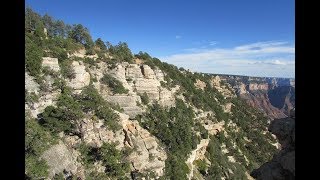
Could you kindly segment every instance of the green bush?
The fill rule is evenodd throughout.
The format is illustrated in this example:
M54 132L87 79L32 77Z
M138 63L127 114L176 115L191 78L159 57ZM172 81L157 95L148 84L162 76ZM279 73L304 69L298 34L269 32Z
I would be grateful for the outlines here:
M128 90L124 88L124 87L120 81L108 74L105 74L100 80L100 82L106 85L108 85L108 87L110 87L113 92L119 94L124 94L128 93Z
M142 93L144 94L139 94L139 95L141 98L142 103L146 105L149 103L149 98L146 92Z
M72 67L72 61L68 60L63 61L61 62L60 60L59 64L61 69L61 73L63 77L71 79L75 78L75 73L73 68Z
M114 58L115 59L121 62L124 61L126 62L133 63L133 56L131 51L128 47L127 43L123 42L119 42L117 45L113 46L111 45L108 50Z
M114 131L118 130L122 127L118 124L119 115L115 113L114 112L110 107L114 107L103 100L103 99L96 89L92 86L94 85L90 85L86 87L85 87L78 98L78 101L80 105L82 110L85 112L94 111L95 115L99 118L104 120L105 125L107 126Z
M65 111L61 110L63 109L52 107L54 106L47 106L44 111L41 115L41 117L40 124L51 131L52 132L56 134L62 131L71 132L74 127L72 123L66 119L65 118L66 116Z
M120 151L115 148L116 145L114 143L110 144L108 143L104 143L100 148L90 147L84 146L86 145L81 145L80 150L81 153L83 157L83 160L87 166L99 160L102 161L102 165L106 168L105 170L105 174L95 173L93 171L92 175L98 177L107 177L116 179L120 178L124 178L126 173L128 173L130 169L129 163L123 159L125 154L124 151Z
M39 157L33 155L28 154L25 158L25 166L26 176L32 179L42 179L47 177L48 175L48 166L44 160L39 160Z
M57 143L56 138L51 135L51 134L38 124L36 120L26 117L25 124L25 168L26 176L32 179L36 179L44 177L47 177L48 173L48 166L44 160L39 159L43 152L49 148L51 146L56 143Z
M35 103L39 101L39 97L36 93L35 95L35 92L28 93L28 91L25 91L25 102L30 103Z
M57 103L57 107L49 106L46 107L43 113L41 113L40 118L40 124L55 134L60 132L63 131L67 133L73 132L74 126L74 125L73 121L77 120L83 117L83 113L81 109L80 105L73 97L69 89L65 88L62 93L58 99Z
M205 161L203 160L196 160L195 163L197 167L197 168L202 175L205 176L206 174L207 169L207 165Z
M25 50L25 58L26 68L30 74L32 76L37 77L40 75L42 63L43 52L41 47L40 47L27 37L26 39Z
M89 64L89 67L91 67L95 65L95 60L92 58L86 57L83 62Z

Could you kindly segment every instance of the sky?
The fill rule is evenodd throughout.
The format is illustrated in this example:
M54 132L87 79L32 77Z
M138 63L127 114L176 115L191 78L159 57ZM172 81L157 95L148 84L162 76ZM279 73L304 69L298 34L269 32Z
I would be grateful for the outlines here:
M227 74L270 77L295 77L295 23L294 0L191 0L187 1L169 0L76 0L26 0L26 5L41 15L47 13L56 19L60 19L69 24L82 24L88 28L94 40L98 38L116 45L119 41L127 42L133 53L143 51L161 60L193 71L218 74Z

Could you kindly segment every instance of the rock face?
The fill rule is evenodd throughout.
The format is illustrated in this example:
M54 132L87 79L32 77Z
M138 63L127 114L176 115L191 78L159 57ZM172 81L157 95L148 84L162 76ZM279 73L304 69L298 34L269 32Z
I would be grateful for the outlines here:
M291 117L280 119L275 120L271 123L269 127L269 131L276 135L281 145L281 150L278 154L274 155L273 159L271 161L264 164L259 168L254 170L250 175L259 180L267 180L271 179L276 180L289 179L295 179L295 118L294 111L291 111Z
M144 109L138 104L142 104L140 96L138 94L146 93L151 103L157 101L160 105L165 106L173 106L175 103L175 94L179 88L178 86L169 90L165 88L161 87L161 81L164 81L164 74L159 68L151 69L148 65L140 64L130 64L126 62L118 63L115 68L111 69L104 64L106 63L99 63L98 66L99 68L90 69L90 74L98 80L102 78L104 74L108 74L114 77L122 83L125 88L130 91L126 94L112 94L108 89L98 82L93 84L99 91L104 99L111 103L118 104L124 109L124 113L130 116L133 120L135 116L144 112Z
M124 112L132 119L137 115L143 113L144 111L141 107L137 106L137 103L141 104L141 100L140 96L134 95L129 95L131 96L125 95L117 95L113 96L110 96L106 97L106 100L113 103L118 104L119 104L122 109L123 107Z
M37 95L39 91L39 84L35 82L33 77L31 76L26 72L25 73L25 90L29 92L35 92Z
M90 75L85 69L85 67L81 61L74 61L73 60L72 67L74 70L75 74L75 78L67 81L67 85L74 89L75 90L80 90L84 87L89 85L90 81Z
M291 109L295 108L295 83L294 79L282 78L264 78L254 77L236 76L224 75L220 77L220 78L232 86L238 96L245 100L251 106L261 110L272 119L284 118L288 116Z
M49 167L49 177L51 178L56 174L62 173L65 171L64 170L78 176L83 178L84 177L83 172L83 167L76 160L79 154L75 152L71 151L66 147L62 141L61 141L47 150L46 150L41 157L42 158L46 161Z
M51 69L56 72L59 72L60 71L60 67L58 62L58 58L44 57L43 58L42 65L43 67L47 67Z
M198 79L197 79L195 83L194 84L196 88L204 90L205 86L206 88L206 83Z
M270 101L268 94L264 93L266 92L256 91L252 91L254 92L243 94L241 94L240 97L245 100L251 106L264 112L270 117L273 119L287 117L284 112L283 112L279 109L273 106Z
M210 82L212 87L213 87L223 94L223 96L228 97L235 97L235 93L233 92L231 86L230 88L228 84L221 85L221 80L219 76L218 75L213 77L212 78Z
M167 157L165 152L163 148L158 145L158 140L153 136L146 130L141 127L137 121L133 121L129 120L129 116L122 113L118 113L120 117L119 123L122 127L120 131L113 132L103 125L103 121L101 120L83 119L85 120L80 121L80 127L79 129L83 137L82 138L85 143L91 146L96 147L100 147L105 142L113 142L118 143L117 148L122 149L128 147L135 150L129 155L128 159L132 166L132 170L137 170L140 172L154 171L157 176L163 175L165 165L165 161ZM69 140L72 142L77 142L74 140Z
M167 158L166 154L163 148L158 145L157 139L153 136L151 136L149 132L140 126L137 121L122 120L122 123L126 138L125 140L125 144L130 147L136 149L129 157L128 159L132 164L133 169L142 172L154 171L157 176L163 175L165 165L165 161Z
M269 88L268 84L266 83L259 84L257 83L250 83L249 86L249 90L251 91L262 90L267 91Z

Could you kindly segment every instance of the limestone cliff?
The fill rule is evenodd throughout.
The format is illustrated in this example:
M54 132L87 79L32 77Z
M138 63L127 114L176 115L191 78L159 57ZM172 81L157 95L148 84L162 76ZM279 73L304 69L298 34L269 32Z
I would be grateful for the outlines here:
M229 75L220 75L220 78L225 82L231 85L232 89L235 91L236 95L240 97L246 101L250 105L255 108L260 110L265 113L272 119L279 118L283 118L288 116L291 109L295 108L295 80L287 78L267 78L239 76ZM219 75L215 76L218 77Z

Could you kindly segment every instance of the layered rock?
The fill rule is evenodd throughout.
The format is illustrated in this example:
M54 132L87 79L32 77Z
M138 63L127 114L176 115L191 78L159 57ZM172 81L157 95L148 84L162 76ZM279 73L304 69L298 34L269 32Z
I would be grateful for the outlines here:
M103 143L110 143L112 142L117 143L120 145L117 147L122 148L124 143L120 143L124 141L124 136L123 132L119 131L114 133L113 131L109 129L104 125L103 120L97 119L84 119L79 122L79 130L82 136L82 141L83 141L87 144L93 147L101 147Z
M179 86L177 86L175 87L170 90L161 87L160 90L159 95L159 99L158 101L159 105L167 107L170 107L175 106L175 95L178 90L179 90Z
M84 87L89 85L90 81L90 75L85 69L85 65L84 67L83 62L79 61L73 61L72 63L72 67L74 71L75 75L75 78L72 79L67 81L67 85L74 89L74 90L80 90ZM77 92L79 91L75 91Z
M235 91L237 95L243 99L251 106L262 111L263 112L272 119L283 118L288 116L290 110L295 107L295 95L294 79L282 78L266 78L254 77L223 75L222 80L230 84Z
M42 67L47 67L56 72L59 72L60 71L60 67L58 62L58 58L45 57L41 58L43 59L42 63Z
M113 96L108 96L107 95L106 100L115 104L119 104L120 107L123 108L125 114L130 115L128 116L132 119L137 115L143 113L144 111L141 107L137 106L137 104L141 104L141 100L140 96L136 95L117 95Z
M264 164L260 167L252 172L250 175L259 180L266 180L273 179L277 180L284 179L295 179L295 116L293 111L291 117L280 119L275 120L271 123L269 127L269 131L276 135L281 145L281 149L279 153L275 155L271 161Z
M250 91L262 90L266 91L269 90L269 87L267 83L257 84L259 83L250 83L248 88L249 88Z
M258 92L253 92L249 94L250 93L245 94L241 94L240 97L243 99L251 106L266 113L270 118L274 119L279 118L283 118L287 116L281 110L277 108L272 105L268 96L269 95L263 92L257 91Z

